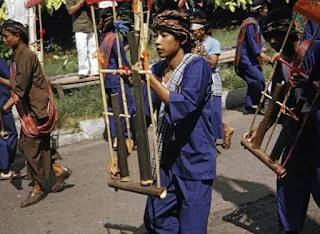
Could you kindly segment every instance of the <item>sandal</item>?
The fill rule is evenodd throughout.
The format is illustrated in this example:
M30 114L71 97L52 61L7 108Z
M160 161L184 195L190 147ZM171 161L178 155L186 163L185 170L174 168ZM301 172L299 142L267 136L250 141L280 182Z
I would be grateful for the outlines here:
M222 147L225 149L229 149L231 144L231 139L233 135L234 131L235 130L231 127L228 127L226 124L224 127L224 137Z
M11 170L10 169L8 173L6 173L0 172L0 180L11 180L13 177L13 171Z

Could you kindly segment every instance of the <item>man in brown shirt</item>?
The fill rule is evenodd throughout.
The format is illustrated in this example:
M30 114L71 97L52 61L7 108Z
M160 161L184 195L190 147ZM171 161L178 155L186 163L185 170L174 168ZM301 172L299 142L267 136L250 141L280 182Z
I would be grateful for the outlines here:
M42 182L49 178L51 167L57 178L57 183L52 187L52 192L56 192L61 190L64 182L71 174L71 170L54 162L55 159L62 159L56 151L51 150L50 145L50 133L54 126L57 116L54 108L47 108L52 106L52 96L50 97L50 88L46 80L37 56L28 47L28 41L27 30L22 24L11 20L9 20L2 25L2 36L4 45L12 48L14 52L13 60L11 66L10 81L0 77L0 83L10 88L13 92L12 96L1 108L1 112L5 112L11 108L14 103L16 105L20 118L21 125L22 125L19 142L19 147L24 154L27 164L28 177L34 182L32 190L24 202L21 203L21 207L26 207L38 202L46 196L46 194L42 186Z
M93 57L96 52L96 44L92 20L89 6L85 2L85 0L67 0L66 7L69 14L72 15L73 23L73 31L75 34L76 44L78 55L78 73L80 78L83 78L89 75L98 75L98 62L96 58Z

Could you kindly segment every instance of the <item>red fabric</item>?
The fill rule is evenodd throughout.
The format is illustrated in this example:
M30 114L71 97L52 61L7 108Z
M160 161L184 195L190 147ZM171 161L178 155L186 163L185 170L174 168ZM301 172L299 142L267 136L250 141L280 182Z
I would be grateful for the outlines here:
M116 36L114 32L108 32L105 36L102 42L101 43L100 47L100 51L102 54L103 59L102 62L100 60L100 65L102 69L107 69L109 65L110 58L111 52L115 38L116 38Z
M15 105L17 106L17 110L19 114L21 124L23 132L26 136L33 138L37 138L41 136L50 134L51 131L55 128L58 118L58 113L53 100L53 94L50 85L48 81L49 100L47 109L49 118L46 123L40 126L37 126L33 119L33 118L30 113L28 106L12 91L11 95L14 100ZM15 79L16 78L16 74L14 66L14 63L11 63L10 68L11 75L11 79Z
M36 5L41 3L41 0L28 0L26 6L28 8L30 8Z

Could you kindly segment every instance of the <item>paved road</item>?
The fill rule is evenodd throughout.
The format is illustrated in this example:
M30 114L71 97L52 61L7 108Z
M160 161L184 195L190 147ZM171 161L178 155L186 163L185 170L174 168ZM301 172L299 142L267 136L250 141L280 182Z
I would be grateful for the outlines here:
M60 152L64 159L64 163L72 168L74 173L69 180L65 190L57 194L48 194L47 198L36 205L22 209L19 206L29 192L28 180L10 182L6 181L0 181L0 234L26 234L44 233L61 234L98 234L102 233L113 234L128 234L132 233L139 234L143 233L143 223L142 219L146 196L121 191L117 192L107 186L108 177L106 170L108 151L107 144L102 140L82 142L60 148ZM245 116L237 110L232 110L224 112L224 121L236 129L231 149L225 151L220 148L221 152L217 160L217 178L214 183L214 190L212 198L212 206L209 223L209 233L225 234L232 233L256 233L261 234L282 233L278 226L276 211L275 190L276 177L271 171L252 155L239 145L241 135L248 127L252 116ZM311 201L303 234L320 233L320 217L318 207Z

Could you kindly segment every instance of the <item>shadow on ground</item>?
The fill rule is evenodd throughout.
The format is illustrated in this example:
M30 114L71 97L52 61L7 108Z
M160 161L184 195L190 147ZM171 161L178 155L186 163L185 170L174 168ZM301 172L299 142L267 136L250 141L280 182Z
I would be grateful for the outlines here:
M277 212L277 202L274 193L269 188L262 184L236 179L232 179L220 176L214 181L214 189L220 193L221 193L225 201L231 202L240 207L236 210L232 209L221 211L217 216L213 215L213 219L220 219L212 222L221 222L221 218L225 222L231 223L236 226L241 228L251 233L262 234L267 234L271 233L278 234L283 233L282 228L279 224ZM302 233L320 233L320 226L318 222L307 216ZM266 196L253 202L243 203L258 192L261 194L267 194ZM212 231L217 227L213 227Z
M110 234L111 232L111 230L119 230L119 234L145 234L146 232L144 225L143 223L139 228L135 227L126 225L122 225L106 223L104 226L107 230L107 234Z

